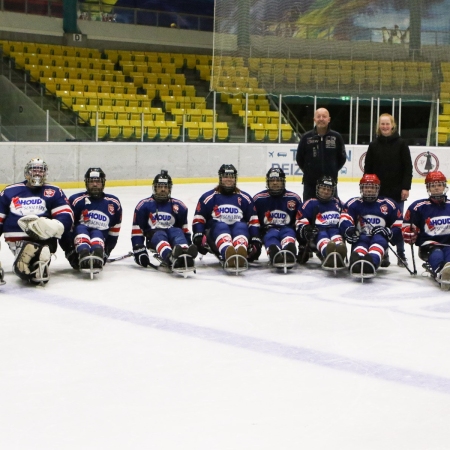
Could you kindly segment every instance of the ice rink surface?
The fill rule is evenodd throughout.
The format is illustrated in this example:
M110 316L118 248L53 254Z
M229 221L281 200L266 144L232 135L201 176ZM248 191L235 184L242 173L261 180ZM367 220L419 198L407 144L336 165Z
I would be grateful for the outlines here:
M380 270L376 278L362 283L350 278L346 270L336 275L322 270L317 257L285 274L268 267L264 250L259 263L240 276L225 274L212 254L197 261L197 275L187 278L138 267L131 258L109 264L94 280L71 269L60 249L51 266L51 280L45 288L27 286L11 273L12 255L2 241L1 259L7 284L0 287L0 449L66 449L319 450L449 450L450 444L450 292L442 292L433 281L422 276L421 264L416 255L417 277L394 265ZM126 254L131 248L130 234L133 210L140 199L151 195L151 186L105 189L120 198L125 213L120 238L112 256ZM191 222L198 197L213 186L205 184L174 185L173 196L187 203ZM359 194L357 183L339 183L339 194L344 201ZM265 183L240 183L241 189L253 195L263 189ZM423 184L413 184L411 200L427 196ZM301 183L288 183L289 189L302 194ZM80 190L66 190L67 196Z

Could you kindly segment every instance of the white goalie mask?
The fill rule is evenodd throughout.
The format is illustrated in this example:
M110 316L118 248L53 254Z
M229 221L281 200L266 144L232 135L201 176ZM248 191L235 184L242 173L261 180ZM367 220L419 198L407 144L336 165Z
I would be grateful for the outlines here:
M32 158L27 164L24 169L24 174L25 178L30 186L35 187L43 186L45 184L48 172L48 167L46 163L42 159L38 158Z

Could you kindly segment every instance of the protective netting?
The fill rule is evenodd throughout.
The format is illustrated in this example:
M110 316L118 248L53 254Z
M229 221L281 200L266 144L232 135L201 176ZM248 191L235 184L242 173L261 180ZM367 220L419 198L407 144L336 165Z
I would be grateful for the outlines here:
M214 56L211 77L211 89L228 92L232 88L251 89L256 87L264 89L269 93L280 94L293 93L304 94L325 93L347 95L372 94L386 96L398 95L431 96L439 87L440 68L435 63L446 54L450 37L447 12L450 5L450 0L431 0L425 4L419 0L376 1L360 0L330 0L293 2L289 0L216 0L214 36Z

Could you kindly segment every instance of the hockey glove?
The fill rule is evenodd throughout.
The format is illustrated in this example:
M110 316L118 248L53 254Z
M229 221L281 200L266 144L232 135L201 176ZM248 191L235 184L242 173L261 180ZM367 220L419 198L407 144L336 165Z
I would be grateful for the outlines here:
M150 266L150 261L148 253L146 247L137 245L133 247L133 251L135 262L139 265L143 267L147 267Z
M403 238L405 243L409 244L413 244L416 242L418 234L418 230L416 226L414 225L407 225L409 226L405 226L402 228L402 232Z
M316 226L312 225L306 225L302 227L301 227L299 231L300 231L300 237L308 241L314 241L317 237L318 233L318 229Z
M345 231L344 235L347 242L352 244L357 242L359 238L359 234L354 226L349 226Z
M372 234L373 236L378 234L384 237L388 242L391 241L392 237L393 237L393 233L391 229L386 227L381 226L377 226L372 228Z
M258 259L261 254L262 247L262 243L261 239L257 237L252 237L249 243L248 250L248 256L247 258L249 262L252 262Z
M199 253L205 256L208 252L206 241L206 237L207 236L202 233L198 233L194 234L192 242L197 248Z
M78 270L79 268L79 259L78 254L75 249L76 248L71 248L65 252L65 256L68 261L73 269Z

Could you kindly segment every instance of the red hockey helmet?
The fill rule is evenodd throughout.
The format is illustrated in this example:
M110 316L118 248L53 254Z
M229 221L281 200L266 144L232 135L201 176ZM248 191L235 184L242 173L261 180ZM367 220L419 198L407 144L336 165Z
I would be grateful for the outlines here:
M438 171L432 171L428 173L425 179L425 184L431 183L434 182L446 182L447 181L445 176L442 172Z
M427 174L425 181L427 192L431 201L438 203L444 202L446 198L446 194L448 189L447 185L447 181L445 176L442 172L438 171L432 171Z
M364 174L360 181L360 193L363 200L367 202L374 202L378 197L379 192L380 188L380 180L376 174Z

